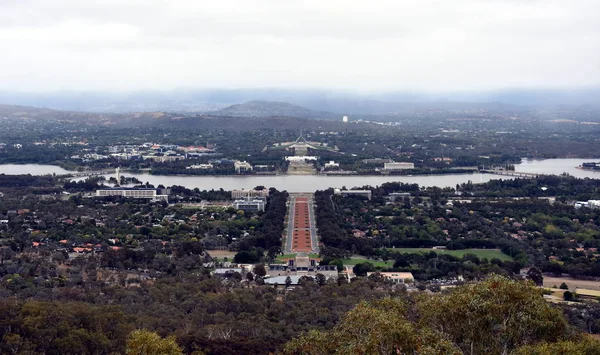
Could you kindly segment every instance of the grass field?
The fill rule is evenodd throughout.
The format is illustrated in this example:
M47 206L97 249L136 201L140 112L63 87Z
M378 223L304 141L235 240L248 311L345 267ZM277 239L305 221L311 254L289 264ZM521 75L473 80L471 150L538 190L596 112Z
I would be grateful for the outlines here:
M433 251L439 254L446 254L461 258L464 255L468 253L474 254L480 258L486 258L490 260L493 258L497 258L504 261L512 260L512 257L503 253L497 249L475 249L453 250L438 249L434 250L430 248L397 248L388 250L398 253L424 253ZM369 262L376 266L385 267L392 267L394 263L394 260L389 260L386 262L382 261L370 260L363 257L353 257L352 259L343 259L344 265L352 266L358 264L358 263Z
M569 288L569 290L573 291L577 288L581 288L595 290L600 290L600 281L584 280L574 279L570 277L555 277L547 275L544 275L543 284L545 287L560 286L562 282L566 283Z
M393 252L404 253L415 253L428 252L433 251L439 254L445 254L450 255L461 258L468 253L473 254L481 258L487 258L489 261L493 258L497 258L504 261L509 261L513 260L511 256L503 253L498 249L474 249L452 250L438 249L434 250L430 248L396 248L394 249L387 249Z
M208 254L212 257L219 258L217 259L222 259L226 256L231 262L236 253L235 251L219 250L207 250Z
M381 261L372 260L361 258L353 258L351 259L343 259L344 266L345 265L352 266L357 264L360 263L368 262L374 265L374 266L385 267L392 267L394 263L394 260L388 261L387 262Z

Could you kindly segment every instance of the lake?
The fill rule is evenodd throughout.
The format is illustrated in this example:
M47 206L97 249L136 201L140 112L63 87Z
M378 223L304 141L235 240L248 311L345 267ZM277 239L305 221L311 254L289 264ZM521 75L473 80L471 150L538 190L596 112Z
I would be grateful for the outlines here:
M122 173L123 176L135 177L143 182L148 182L156 186L161 184L165 186L180 185L189 188L198 188L202 190L219 189L229 190L245 188L250 189L260 185L271 187L292 192L308 192L326 189L330 187L345 187L349 188L367 185L376 186L388 182L417 183L421 186L455 187L456 184L465 183L470 180L476 183L486 182L492 179L509 178L490 174L459 174L404 176L325 176L319 175L297 176L292 175L246 176L169 176ZM561 174L565 172L577 177L600 178L600 172L576 169L575 167L586 161L593 161L593 159L548 159L546 160L525 160L520 164L516 165L516 171L523 172L545 174ZM57 174L65 174L69 172L59 167L50 165L26 164L22 165L12 164L2 164L0 168L0 173L9 174L30 174L34 175Z

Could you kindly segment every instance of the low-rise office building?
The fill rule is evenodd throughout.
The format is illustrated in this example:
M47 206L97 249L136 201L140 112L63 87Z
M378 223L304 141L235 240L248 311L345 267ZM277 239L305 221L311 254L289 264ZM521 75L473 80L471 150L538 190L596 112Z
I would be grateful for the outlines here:
M594 209L600 208L600 200L590 200L586 201L577 201L574 206L575 208L579 208L583 207L587 208Z
M399 284L410 283L414 283L414 277L411 272L380 272L381 275L387 279L391 280L394 283ZM371 275L377 273L375 272L368 272L367 277Z
M365 164L382 164L394 162L390 159L385 158L371 158L369 159L364 159L361 161Z
M319 158L316 156L286 156L285 159L286 161L293 162L314 161L315 161Z
M264 211L266 202L262 199L239 199L241 200L236 200L233 202L233 206L235 209L247 211L253 211L255 212L260 211Z
M371 190L345 190L335 189L334 192L337 195L341 195L345 197L350 195L354 195L366 197L367 199L371 199L372 195L372 194Z
M214 168L213 164L196 164L186 167L186 169L194 169L209 170Z
M146 155L141 157L144 160L153 160L153 161L162 163L167 162L172 162L184 159L186 157L184 157L180 155Z
M96 197L100 197L119 196L130 198L151 199L167 199L167 194L163 195L157 194L157 190L152 188L112 188L102 189L96 190Z
M329 168L339 168L340 164L335 162L336 161L329 161L329 162L324 164L324 166L326 169Z
M388 171L399 170L405 170L414 169L414 163L406 162L392 162L388 163L384 163L384 170L390 170Z
M246 161L236 161L238 160L234 161L234 167L236 172L238 173L248 171L252 171L253 169L252 165Z
M269 190L265 189L261 190L250 190L241 189L237 190L232 190L231 195L233 199L254 198L264 198L268 197L269 193Z

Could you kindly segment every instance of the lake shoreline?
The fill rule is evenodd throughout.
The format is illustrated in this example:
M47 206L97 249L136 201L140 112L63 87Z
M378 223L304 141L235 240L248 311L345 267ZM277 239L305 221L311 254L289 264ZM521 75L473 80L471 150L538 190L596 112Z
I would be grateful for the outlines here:
M351 173L319 172L311 174L290 174L286 172L262 172L254 174L175 174L161 172L160 174L153 174L151 168L147 168L139 170L130 170L124 167L121 171L125 173L140 175L165 176L186 177L259 177L263 176L267 177L278 176L306 176L349 177L388 177L392 178L397 177L426 176L464 174L477 174L486 169L467 169L453 168L424 171L417 169L406 173L402 172L386 173ZM94 172L98 170L88 169L87 167L77 166L75 170L69 170L70 164L64 164L60 161L47 164L29 163L4 163L0 164L0 174L2 174L1 168L4 166L46 166L59 168L65 171L60 174ZM552 161L571 160L578 160L583 161L596 159L594 158L521 158L521 162L514 164L516 168L523 167L532 163ZM575 165L567 168L581 171L598 172L599 170L587 169L583 168L579 165ZM515 172L530 172L524 169L516 169ZM543 172L531 171L534 173L544 174ZM101 170L107 170L112 168L104 168ZM26 172L13 175L26 174ZM553 173L557 175L561 174Z
M427 187L436 186L441 188L452 187L465 183L484 183L491 180L508 179L514 179L514 177L491 174L473 173L464 173L409 175L298 175L281 174L277 175L154 175L146 173L135 173L122 171L121 175L127 177L134 177L143 182L147 182L155 186L161 185L166 186L178 185L193 189L209 190L213 189L218 190L251 189L257 186L267 186L291 192L302 192L344 187L349 188L368 186L379 186L387 182L397 182L411 184L415 183ZM515 166L517 172L522 172L552 175L560 175L565 172L575 177L582 178L599 178L597 172L576 169L575 166L581 164L582 159L562 159L528 160L524 159L522 163ZM63 175L76 172L72 172L53 165L23 164L19 165L11 164L0 164L0 174L15 175L27 174L36 175ZM115 175L108 173L101 176L110 177ZM75 179L84 179L87 177L79 177Z

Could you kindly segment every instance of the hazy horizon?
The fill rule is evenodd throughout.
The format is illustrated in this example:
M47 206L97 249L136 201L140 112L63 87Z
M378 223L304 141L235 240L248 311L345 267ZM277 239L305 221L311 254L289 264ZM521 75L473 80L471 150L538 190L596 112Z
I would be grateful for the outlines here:
M62 110L97 112L161 111L189 111L196 112L211 111L231 105L255 101L285 102L313 110L333 113L358 114L379 114L388 113L424 105L431 108L451 107L446 105L458 104L465 108L484 107L477 105L492 104L509 105L513 107L537 107L558 108L563 106L576 107L583 105L599 108L600 86L586 89L512 89L485 91L439 92L397 91L386 91L366 93L321 89L268 88L202 89L149 90L125 92L105 91L64 91L35 93L0 90L0 104L31 106Z
M232 0L216 2L148 0L112 0L94 3L71 0L44 1L40 0L18 1L0 1L0 38L5 49L0 59L3 70L0 90L15 92L129 92L247 88L275 88L342 91L364 94L394 92L427 92L431 93L533 89L578 89L596 87L600 81L600 3L592 0L512 1L382 1L375 3L356 1L304 1L300 3Z

